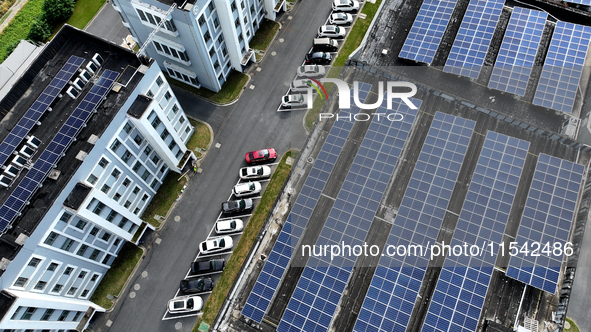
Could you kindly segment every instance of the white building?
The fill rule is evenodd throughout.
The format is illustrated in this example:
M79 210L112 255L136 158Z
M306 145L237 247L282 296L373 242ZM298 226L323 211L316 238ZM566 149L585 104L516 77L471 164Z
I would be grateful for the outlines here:
M157 65L152 59L138 59L132 52L66 25L45 47L29 68L13 86L6 98L0 101L0 151L6 151L7 142L24 132L15 132L27 120L32 108L42 112L41 117L27 134L9 149L9 157L0 159L0 214L0 329L7 331L82 331L93 313L105 309L88 301L126 241L130 241L142 223L140 217L169 171L179 172L193 155L184 145L194 131ZM15 200L45 159L58 143L66 147L51 169L41 177L25 202L16 205ZM76 56L81 64L61 90L50 91L56 79L63 76L64 64ZM100 77L109 70L115 72L116 80L99 93ZM79 114L82 109L93 111L88 120ZM48 99L47 93L57 95L54 101ZM68 129L72 137L61 135ZM18 212L12 219L12 211ZM79 128L66 127L73 124Z

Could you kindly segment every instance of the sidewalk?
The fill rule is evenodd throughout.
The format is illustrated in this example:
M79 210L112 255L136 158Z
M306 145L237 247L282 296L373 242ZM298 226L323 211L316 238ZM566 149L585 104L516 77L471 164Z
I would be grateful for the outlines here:
M29 0L17 0L9 10L7 13L8 14L4 21L0 25L0 33L4 30L20 10L28 1Z

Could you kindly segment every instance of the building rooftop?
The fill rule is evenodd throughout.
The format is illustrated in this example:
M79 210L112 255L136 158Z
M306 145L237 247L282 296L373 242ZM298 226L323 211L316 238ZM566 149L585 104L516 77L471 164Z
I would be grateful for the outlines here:
M148 108L153 99L147 96L143 95L138 95L133 103L130 107L127 112L128 115L133 116L133 117L138 119L142 117L145 112Z
M36 161L64 123L78 106L100 75L107 69L121 74L117 77L114 91L107 91L106 97L78 134L75 141L71 144L57 164L59 176L46 179L21 212L20 216L16 217L0 237L0 256L11 260L21 247L13 242L21 233L30 236L49 208L54 204L57 197L82 163L81 158L77 158L80 151L87 153L94 147L94 141L88 139L93 135L100 137L143 76L141 72L137 70L142 64L135 54L126 49L77 29L66 24L46 47L29 68L14 85L6 98L0 101L0 142L4 141L12 129L30 108L71 56L76 56L84 59L81 68L85 68L97 52L104 61L96 73L99 74L83 87L76 100L65 93L70 84L66 85L61 94L51 105L51 110L46 112L28 134L35 137L41 142L31 159L32 163ZM0 204L3 205L29 171L26 166L15 178L10 187L0 189ZM67 200L72 207L81 204L76 200ZM79 75L79 71L74 74L73 80ZM17 147L17 151L21 149L22 144Z
M63 205L75 211L77 211L88 195L91 192L92 188L88 186L83 183L77 183L66 199L63 203Z

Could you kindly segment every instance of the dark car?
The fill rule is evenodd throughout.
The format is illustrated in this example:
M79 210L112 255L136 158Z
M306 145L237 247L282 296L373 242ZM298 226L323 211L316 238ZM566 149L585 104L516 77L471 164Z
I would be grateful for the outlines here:
M199 278L197 279L185 279L180 282L180 291L183 293L200 293L210 291L213 289L214 285L212 278Z
M323 65L330 64L332 57L330 53L322 52L316 52L308 54L307 54L305 58L306 64L319 64Z
M222 203L222 213L226 214L237 213L245 211L249 211L253 209L253 204L252 199L248 198L247 199L233 200Z
M275 150L276 149L270 148L269 149L265 149L254 151L249 152L245 154L245 159L248 164L253 164L268 161L273 161L277 158L277 154Z
M225 266L225 259L213 259L213 260L198 262L193 262L191 265L191 274L196 275L215 272L219 271L223 271Z

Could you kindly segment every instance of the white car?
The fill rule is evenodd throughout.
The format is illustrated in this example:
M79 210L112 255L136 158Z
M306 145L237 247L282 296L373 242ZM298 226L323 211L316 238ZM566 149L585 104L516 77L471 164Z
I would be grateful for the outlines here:
M217 252L222 251L233 248L233 239L229 236L223 236L225 237L216 238L207 240L200 243L199 248L201 254L208 254Z
M168 303L168 313L185 313L189 312L198 311L203 308L203 299L199 296L192 296L182 296L171 299Z
M319 65L306 65L298 67L297 71L297 75L300 77L321 77L325 75L325 69L323 66Z
M242 231L244 227L243 221L240 219L230 219L228 220L221 220L217 222L216 221L215 230L216 234L225 234Z
M333 11L338 12L350 12L359 10L359 2L356 0L334 0L332 4L332 7Z
M288 95L283 97L281 106L285 108L300 107L306 105L305 97L301 94L294 94L292 95Z
M260 193L262 188L261 184L259 182L253 181L255 182L242 183L235 185L233 189L233 194L237 197L243 197L248 196L255 195Z
M334 13L330 16L329 20L330 24L335 25L347 25L352 23L353 22L353 18L351 14L343 13Z
M251 166L249 167L244 167L240 169L239 174L240 179L244 180L259 179L268 178L271 174L271 168L267 166Z
M337 25L324 25L319 28L318 33L318 37L321 38L326 38L324 37L333 38L344 38L346 34L346 32L345 28L336 26Z
M307 83L311 83L311 80L307 79L297 79L293 81L292 82L290 86L290 91L293 92L306 92L310 87L311 86Z

